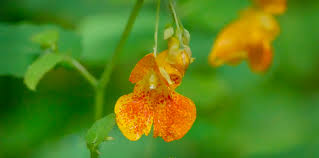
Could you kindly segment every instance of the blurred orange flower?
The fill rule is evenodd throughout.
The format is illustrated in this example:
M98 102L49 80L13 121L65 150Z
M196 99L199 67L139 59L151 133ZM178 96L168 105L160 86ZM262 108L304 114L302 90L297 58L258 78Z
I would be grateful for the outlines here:
M272 62L273 54L272 41L276 38L280 31L280 27L275 18L274 15L278 15L284 13L286 10L286 0L253 0L256 7L247 9L241 12L239 19L235 21L222 30L222 31L218 36L215 42L212 50L209 57L210 64L214 66L219 66L224 64L235 65L239 64L243 60L247 60L249 64L252 71L257 72L265 72L270 66Z
M286 4L287 3L286 0L254 0L254 3L263 10L268 13L273 14L280 15L278 14L283 14L286 10L287 7Z
M219 34L212 50L210 54L209 59L210 63L214 66L219 66L224 64L235 65L239 64L243 60L247 59L251 69L256 72L263 72L267 70L271 64L272 60L273 52L271 44L278 34L280 30L279 26L275 18L271 14L255 9L247 9L241 13L239 19L235 21L229 25Z
M147 55L139 61L131 73L129 81L136 84L133 93L120 97L115 106L116 121L120 130L130 140L135 141L139 139L143 134L148 135L150 131L153 123L154 126L154 137L160 136L167 142L168 142L182 138L190 129L196 118L196 109L194 104L190 99L175 92L175 88L180 84L186 70L191 61L189 54L186 51L172 48L159 54L155 57L152 53Z

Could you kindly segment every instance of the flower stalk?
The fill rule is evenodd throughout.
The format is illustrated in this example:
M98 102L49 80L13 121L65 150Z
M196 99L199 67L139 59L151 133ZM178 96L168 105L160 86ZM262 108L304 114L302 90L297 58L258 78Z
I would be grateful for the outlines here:
M95 101L95 109L96 113L95 118L96 120L101 118L103 115L103 110L104 98L103 100L104 94L104 90L106 87L110 79L110 77L118 59L128 38L129 34L130 34L136 19L141 8L143 4L144 0L137 0L133 9L131 13L123 33L119 42L113 54L111 61L107 64L106 65L101 77L95 89L96 94Z
M176 12L175 7L173 0L169 0L169 8L171 13L176 26L176 35L179 41L183 41L184 28L178 17ZM180 44L182 47L182 48L184 47L184 43L182 42L180 42Z
M160 9L160 0L157 0L157 4L156 15L155 30L154 37L155 44L154 45L154 56L156 57L158 45L158 33L159 25Z
M82 76L87 80L94 89L95 93L95 120L102 118L103 114L104 97L105 93L105 89L110 79L110 77L118 59L123 49L124 45L128 38L129 34L130 34L136 19L141 8L143 4L144 0L137 0L135 5L131 13L123 33L119 42L113 54L111 61L106 65L104 70L99 80L97 79L91 74L87 70L87 69L76 60L72 58L71 57L66 59L66 61L79 71Z

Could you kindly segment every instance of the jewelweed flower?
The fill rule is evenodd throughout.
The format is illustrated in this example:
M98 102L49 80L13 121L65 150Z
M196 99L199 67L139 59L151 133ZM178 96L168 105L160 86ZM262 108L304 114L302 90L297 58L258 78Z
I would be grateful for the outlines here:
M222 32L218 36L216 40L213 48L210 54L209 59L210 63L214 66L219 66L224 64L235 65L239 64L243 60L248 60L251 70L255 72L263 72L267 70L271 64L273 55L273 50L271 44L278 34L280 30L279 25L274 17L270 14L261 10L249 8L241 12L239 19L235 21L222 30Z
M121 131L129 140L134 141L140 139L143 134L148 135L150 132L153 124L153 137L162 137L164 141L168 142L182 138L190 129L196 118L196 109L194 103L190 99L175 92L175 88L179 86L186 70L191 61L191 58L186 50L181 50L173 44L169 49L159 54L155 57L153 53L148 54L139 61L131 73L129 81L136 85L135 86L133 91L134 92L119 98L115 106L116 121L118 126Z
M260 8L264 11L271 14L276 15L283 14L286 10L287 7L286 4L287 3L286 0L254 0L255 5Z

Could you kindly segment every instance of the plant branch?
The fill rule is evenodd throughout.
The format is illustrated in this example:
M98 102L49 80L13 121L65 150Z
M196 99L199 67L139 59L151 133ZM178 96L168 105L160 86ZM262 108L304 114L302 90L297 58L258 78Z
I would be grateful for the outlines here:
M98 83L95 77L92 75L91 74L88 70L75 59L71 57L67 56L65 57L65 61L73 66L76 70L80 72L80 73L91 85L91 86L95 88L98 84Z
M127 40L130 33L132 29L139 12L143 4L144 0L136 0L135 6L134 7L131 13L124 31L118 44L114 52L111 60L106 66L99 82L98 81L97 91L96 89L97 96L95 102L95 106L96 114L95 118L98 119L102 117L103 112L103 105L104 101L103 100L104 94L104 90L106 87L109 81L114 67L123 49L124 45Z

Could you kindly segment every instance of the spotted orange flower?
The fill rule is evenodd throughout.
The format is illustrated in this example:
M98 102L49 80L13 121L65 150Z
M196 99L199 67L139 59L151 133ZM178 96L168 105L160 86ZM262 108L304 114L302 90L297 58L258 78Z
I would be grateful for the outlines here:
M159 54L155 57L152 53L147 55L139 61L131 73L129 81L136 84L135 85L133 93L120 97L115 106L116 121L119 128L124 135L130 140L135 141L141 138L143 134L148 135L150 132L153 124L153 137L161 136L167 143L181 138L188 132L196 118L196 109L194 103L190 99L175 92L175 88L180 84L186 70L191 60L187 52L183 50L168 50Z
M227 26L219 35L216 40L213 48L210 54L209 59L210 63L214 66L219 66L224 64L235 65L239 64L243 60L248 60L251 70L257 72L263 72L267 70L271 64L273 55L273 52L271 44L278 34L280 30L279 26L275 18L270 14L260 10L256 9L247 9L241 13L239 19Z
M277 15L281 14L285 12L287 7L286 0L254 0L254 3L259 7L266 12L271 14L275 14Z

